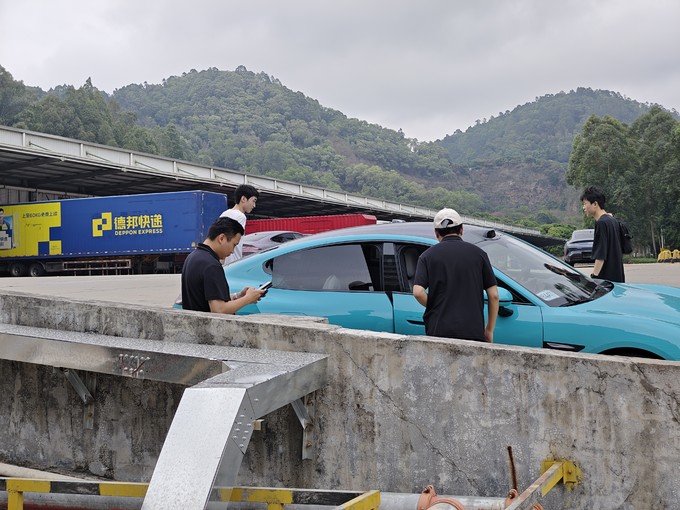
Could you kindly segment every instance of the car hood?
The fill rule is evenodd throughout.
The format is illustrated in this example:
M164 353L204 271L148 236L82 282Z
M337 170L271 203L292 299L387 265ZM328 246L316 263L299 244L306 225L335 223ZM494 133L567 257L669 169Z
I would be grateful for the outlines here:
M633 318L645 321L656 321L680 327L680 289L671 287L647 284L629 284L615 283L612 291L597 299L577 306L582 307L584 311L607 316L616 320L629 320Z

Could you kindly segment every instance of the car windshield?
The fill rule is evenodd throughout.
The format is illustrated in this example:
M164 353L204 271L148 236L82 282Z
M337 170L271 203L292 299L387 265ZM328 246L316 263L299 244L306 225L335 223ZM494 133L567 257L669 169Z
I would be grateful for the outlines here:
M587 240L593 240L594 238L594 234L593 230L577 230L572 233L572 240L576 241Z
M610 291L613 287L611 283L605 282L599 285L576 270L536 248L529 246L518 240L508 236L502 235L495 239L485 240L478 244L487 254L493 266L499 271L532 293L549 306L553 307L568 306L592 300Z

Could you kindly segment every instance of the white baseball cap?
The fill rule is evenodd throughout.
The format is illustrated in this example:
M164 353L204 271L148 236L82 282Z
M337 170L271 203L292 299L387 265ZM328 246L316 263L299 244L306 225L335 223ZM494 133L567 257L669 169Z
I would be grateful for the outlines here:
M441 229L455 227L462 224L462 220L460 216L454 209L448 208L444 208L437 213L434 218L434 229Z

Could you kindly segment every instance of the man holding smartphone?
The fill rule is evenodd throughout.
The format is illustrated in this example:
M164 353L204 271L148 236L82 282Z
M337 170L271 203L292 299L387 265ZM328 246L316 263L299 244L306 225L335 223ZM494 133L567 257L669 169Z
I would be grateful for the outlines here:
M237 221L227 217L220 217L211 226L208 232L208 236L203 243L199 243L197 249L188 256L183 267L181 280L182 288L182 309L217 313L233 314L245 306L256 302L265 295L266 291L250 287L246 287L236 294L230 294L229 286L220 260L228 257L239 243L244 232L243 228Z

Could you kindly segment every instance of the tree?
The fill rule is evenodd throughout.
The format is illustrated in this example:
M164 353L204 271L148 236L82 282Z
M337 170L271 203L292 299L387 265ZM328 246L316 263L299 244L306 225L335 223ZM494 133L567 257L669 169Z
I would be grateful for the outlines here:
M83 127L82 122L73 109L65 102L53 95L49 95L38 102L33 104L27 109L22 112L16 125L21 128L73 138L77 138L82 133Z
M585 124L581 134L575 137L566 177L567 183L579 187L596 186L604 192L607 197L607 205L615 209L622 208L625 198L629 196L628 181L637 167L637 157L634 146L629 138L628 127L624 124L610 117L599 118L592 115Z
M648 112L641 116L629 127L609 117L600 118L593 116L585 123L582 133L575 138L567 175L567 182L575 186L584 187L590 184L599 187L607 196L606 211L612 212L626 220L633 234L634 243L638 248L651 245L655 254L657 250L657 240L662 229L665 238L676 246L680 245L680 206L680 185L677 178L680 172L680 128L672 114L658 106L652 106Z
M29 106L31 102L35 100L35 92L27 88L21 81L15 81L10 73L0 66L0 125L4 125L11 126L15 124L20 113Z
M680 184L678 180L678 147L676 135L678 123L670 113L657 106L653 106L648 113L638 119L631 127L631 136L636 145L639 158L639 169L632 178L635 185L631 187L630 192L636 207L636 215L629 218L629 222L638 227L635 231L642 239L651 241L656 253L656 239L662 229L666 240L676 246L680 244L680 218L676 215L678 201L680 201Z

